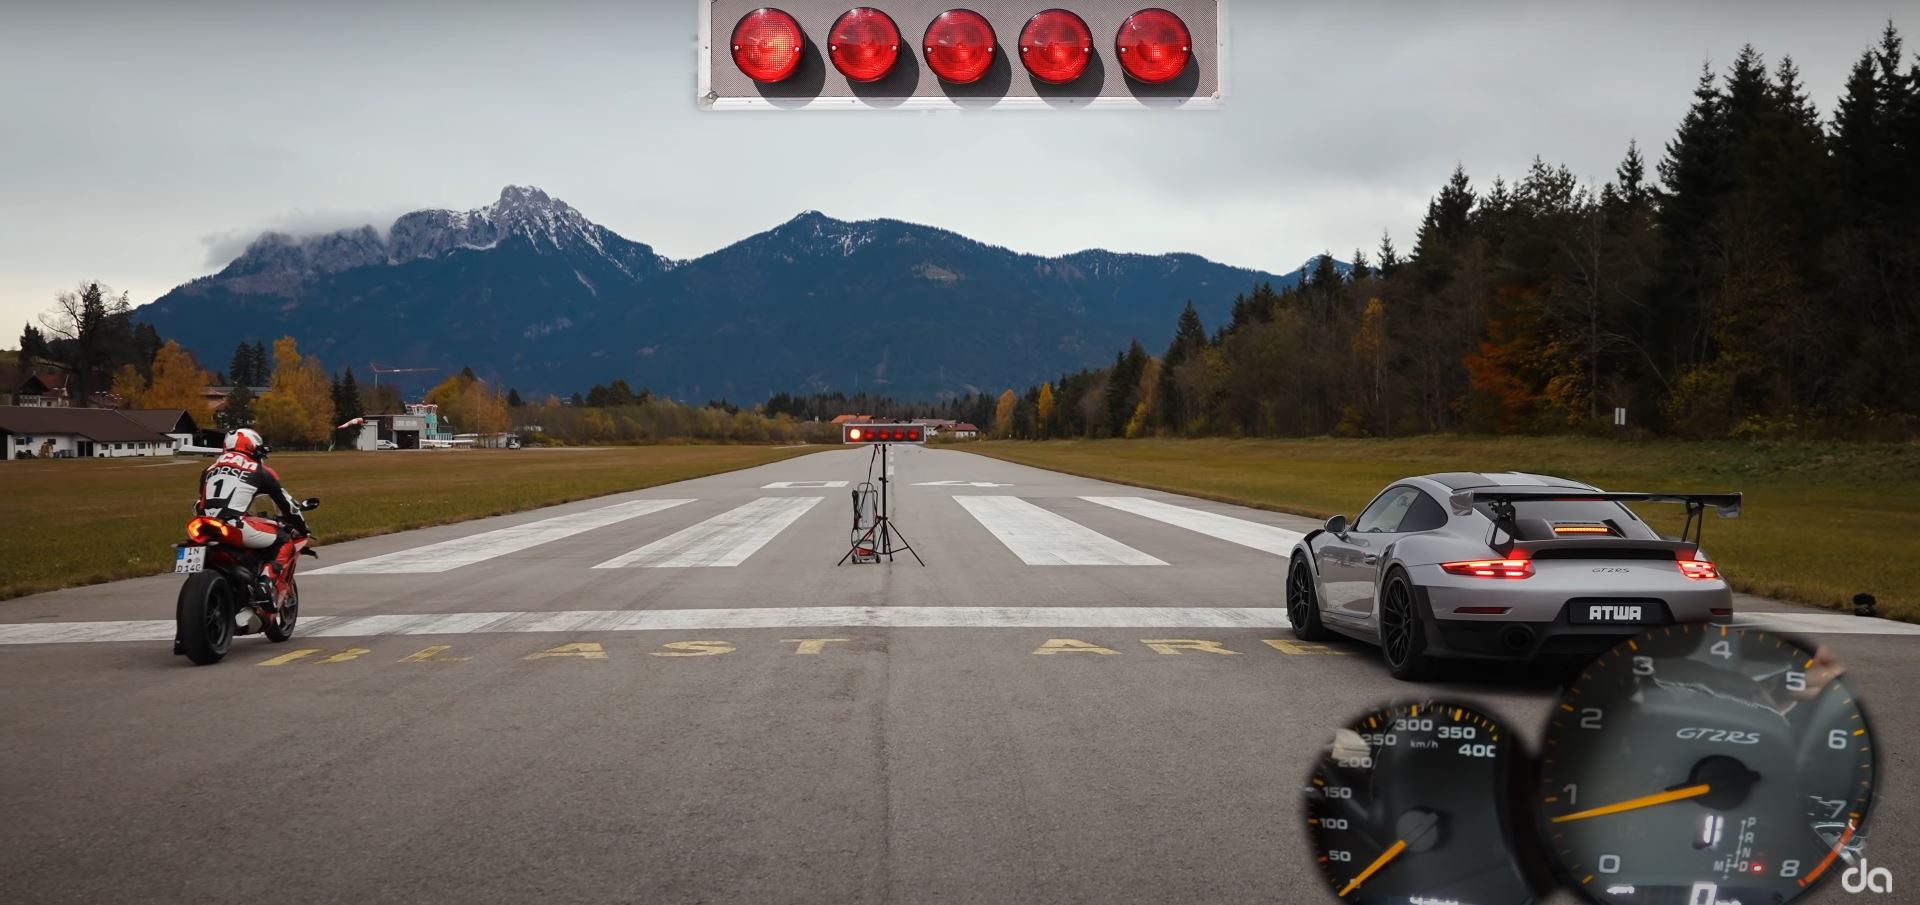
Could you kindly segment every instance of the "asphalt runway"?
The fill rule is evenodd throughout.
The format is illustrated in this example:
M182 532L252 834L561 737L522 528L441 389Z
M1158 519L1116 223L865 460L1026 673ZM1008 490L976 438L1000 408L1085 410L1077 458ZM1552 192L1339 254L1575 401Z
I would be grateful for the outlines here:
M169 653L174 576L120 582L0 602L0 902L897 903L1331 902L1305 842L1300 789L1336 724L1381 702L1435 696L1480 706L1536 747L1555 694L1554 676L1476 667L1423 687L1394 681L1369 646L1298 644L1284 625L1284 550L1312 521L1046 472L948 449L911 447L896 454L895 523L927 563L835 566L848 545L849 487L868 471L867 450L834 450L744 471L516 515L326 546L327 508L312 514L323 559L303 566L301 630L287 645L243 636L225 663L200 669ZM1872 715L1880 762L1866 855L1893 870L1900 893L1849 895L1831 881L1804 902L1902 902L1920 846L1900 829L1920 819L1920 795L1905 770L1920 730L1901 704L1913 673L1914 627L1740 598L1739 617L1830 646L1846 663Z

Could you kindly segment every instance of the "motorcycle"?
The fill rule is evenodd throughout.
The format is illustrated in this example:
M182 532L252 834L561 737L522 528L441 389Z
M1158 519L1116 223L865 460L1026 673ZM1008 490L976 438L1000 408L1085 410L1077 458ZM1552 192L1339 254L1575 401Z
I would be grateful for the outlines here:
M210 665L224 659L236 635L264 633L269 642L280 643L292 638L298 617L299 595L294 573L301 556L318 557L309 534L292 531L284 519L279 522L295 551L284 574L269 576L267 551L245 548L240 528L216 518L199 515L186 524L187 543L176 544L176 573L187 575L177 601L175 654L187 656L194 665ZM318 508L320 499L310 498L298 503L302 512Z

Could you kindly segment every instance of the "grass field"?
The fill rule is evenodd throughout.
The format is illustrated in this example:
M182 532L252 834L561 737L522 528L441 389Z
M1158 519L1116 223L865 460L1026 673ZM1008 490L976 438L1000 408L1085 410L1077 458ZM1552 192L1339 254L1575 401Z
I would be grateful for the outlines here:
M321 544L507 513L646 487L768 463L822 448L675 445L584 449L440 450L415 452L281 453L270 460L292 491L302 497L320 497L324 504L308 518ZM182 455L174 458L15 461L0 463L0 512L7 529L0 532L0 599L64 587L165 572L172 568L172 544L180 540L197 495L197 478L207 459Z
M1706 519L1704 546L1740 591L1849 610L1851 596L1862 591L1876 595L1882 615L1920 622L1920 444L1632 443L1574 438L1490 438L1432 437L1400 440L1182 440L987 442L967 445L968 450L1038 467L1256 507L1319 517L1340 513L1353 517L1386 483L1403 476L1433 472L1522 470L1572 477L1612 490L1743 491L1744 513L1737 520ZM1667 533L1677 533L1683 517L1679 506L1649 505L1637 509Z

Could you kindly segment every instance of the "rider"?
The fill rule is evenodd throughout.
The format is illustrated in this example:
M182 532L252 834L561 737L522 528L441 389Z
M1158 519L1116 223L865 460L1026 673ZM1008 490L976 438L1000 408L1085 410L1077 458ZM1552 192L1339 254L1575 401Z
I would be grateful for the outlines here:
M280 576L289 573L295 549L283 524L302 535L310 534L297 502L281 483L276 472L263 462L270 450L259 433L249 428L240 428L226 434L221 455L203 472L196 512L200 515L221 519L238 528L245 548L262 551L268 565L261 572L275 590L280 590ZM248 514L257 496L269 497L282 513L283 523ZM279 594L271 594L277 607Z

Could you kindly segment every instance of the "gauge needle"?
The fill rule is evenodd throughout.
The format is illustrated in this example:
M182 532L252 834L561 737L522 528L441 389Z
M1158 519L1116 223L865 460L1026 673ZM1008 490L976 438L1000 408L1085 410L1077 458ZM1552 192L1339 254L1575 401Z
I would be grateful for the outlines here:
M1397 840L1358 875L1351 880L1337 895L1343 897L1361 885L1364 881L1384 867L1407 848L1406 840Z
M1711 792L1711 786L1705 783L1682 787L1590 809L1553 817L1551 822L1560 823L1607 815L1700 797Z

